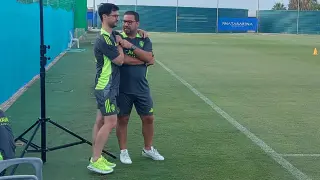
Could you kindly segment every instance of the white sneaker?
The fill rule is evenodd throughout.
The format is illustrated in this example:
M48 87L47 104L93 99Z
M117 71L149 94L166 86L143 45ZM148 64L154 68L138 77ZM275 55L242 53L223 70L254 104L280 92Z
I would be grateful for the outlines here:
M164 160L164 157L161 155L160 154L155 148L151 147L151 150L146 150L144 147L142 151L142 156L150 158L154 160Z
M132 164L132 162L127 149L123 149L125 150L121 150L120 153L120 161L124 164Z

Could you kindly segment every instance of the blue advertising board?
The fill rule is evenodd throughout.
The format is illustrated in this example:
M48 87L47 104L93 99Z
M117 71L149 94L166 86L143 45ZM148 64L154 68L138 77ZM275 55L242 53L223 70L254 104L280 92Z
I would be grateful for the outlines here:
M221 32L245 32L252 31L256 32L257 30L258 19L256 18L219 18L218 21L218 31Z

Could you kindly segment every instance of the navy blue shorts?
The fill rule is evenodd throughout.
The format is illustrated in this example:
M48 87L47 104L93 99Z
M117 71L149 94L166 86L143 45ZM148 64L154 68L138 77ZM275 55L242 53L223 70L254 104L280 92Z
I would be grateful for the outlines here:
M133 106L134 105L138 115L143 116L153 115L153 100L150 93L140 94L128 94L120 92L119 95L118 97L117 95L117 101L119 109L118 117L119 116L126 116L130 115L132 110Z
M118 89L109 89L107 90L95 90L95 94L97 105L97 107L101 112L103 116L109 116L118 114L118 110L116 97L118 94Z

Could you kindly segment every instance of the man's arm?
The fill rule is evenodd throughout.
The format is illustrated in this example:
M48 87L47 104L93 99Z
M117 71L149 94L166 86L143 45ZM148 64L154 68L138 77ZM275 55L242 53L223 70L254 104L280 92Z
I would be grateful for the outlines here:
M153 55L152 61L151 61L148 63L146 63L147 66L154 65L155 61L155 59Z
M136 48L133 52L135 53L139 60L141 60L148 64L152 64L154 63L154 59L152 43L150 39L149 38L145 38L143 49Z
M149 36L148 32L144 30L140 29L138 29L137 32L140 36L144 38L148 38ZM121 30L116 30L114 31L116 35L121 35L122 30L121 32Z
M120 66L122 65L124 61L124 57L123 48L120 46L116 46L108 44L105 40L103 40L99 39L97 42L98 49L107 57L115 64Z
M149 38L146 38L143 49L141 49L135 46L126 40L124 40L121 42L121 46L128 49L131 49L137 57L140 60L146 63L151 63L153 61L152 44Z
M138 48L134 49L133 51L136 55L138 59L146 63L149 63L153 61L153 57L152 52L148 52Z
M119 56L113 60L110 59L111 61L120 66L124 63L124 54L123 49L119 44L117 47L118 53L119 51Z
M133 65L139 65L146 64L144 62L139 60L139 59L126 55L124 57L124 64Z
M148 32L144 30L140 29L138 29L137 32L140 36L144 38L148 38L149 36Z

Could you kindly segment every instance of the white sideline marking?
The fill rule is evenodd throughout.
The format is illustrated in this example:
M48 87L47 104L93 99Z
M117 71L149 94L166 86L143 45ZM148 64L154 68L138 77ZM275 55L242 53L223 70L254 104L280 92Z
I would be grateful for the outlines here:
M4 111L4 112L28 89L36 80L40 78L40 74L38 74L34 76L27 84L23 86L6 101L1 104L0 105L0 109ZM68 48L66 50L62 52L46 67L46 71L47 71L63 57L67 52ZM86 32L84 35L79 37L79 40L82 40L86 34ZM73 46L75 45L75 41L72 45Z
M320 157L320 154L281 154L281 156L286 157Z
M258 146L267 154L271 157L278 163L293 175L296 179L301 180L309 180L310 178L294 166L264 142L246 128L239 123L232 117L224 111L218 106L202 94L183 79L177 75L170 69L167 67L161 62L157 60L155 61L159 64L167 71L173 76L177 79L189 89L196 95L200 98L213 109L223 117L230 123L248 137L252 142Z

